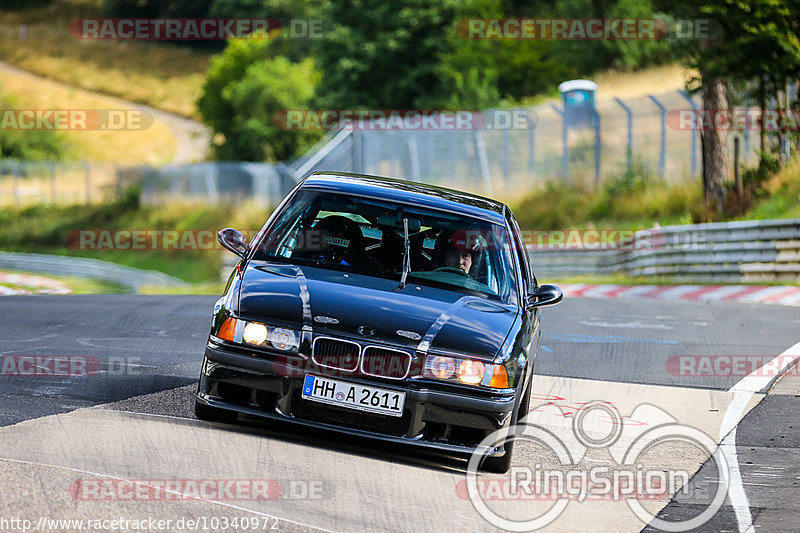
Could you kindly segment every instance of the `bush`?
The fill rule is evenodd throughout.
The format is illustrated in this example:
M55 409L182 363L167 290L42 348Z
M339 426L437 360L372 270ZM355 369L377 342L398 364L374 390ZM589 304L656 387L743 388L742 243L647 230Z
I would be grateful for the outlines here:
M22 160L61 160L66 152L65 142L62 135L52 130L17 130L0 128L0 159L7 158ZM13 110L15 106L11 100L0 99L0 114L4 109Z
M223 53L215 57L212 61L198 106L204 121L218 134L214 147L216 157L223 160L276 161L294 158L300 155L323 135L320 131L284 131L276 125L275 114L282 110L308 108L320 77L310 57L296 63L282 56L271 57L269 40L236 40L230 42Z

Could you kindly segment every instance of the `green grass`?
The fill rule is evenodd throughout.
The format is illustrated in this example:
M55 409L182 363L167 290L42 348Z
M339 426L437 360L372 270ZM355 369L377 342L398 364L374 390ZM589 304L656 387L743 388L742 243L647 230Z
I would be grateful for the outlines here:
M582 186L573 186L552 182L528 195L512 208L523 229L539 230L588 228L641 229L651 227L657 222L661 225L682 224L692 223L703 210L701 189L699 185L690 183L670 186L654 181L636 188L618 190L610 184L597 190Z
M800 160L796 159L776 174L764 187L764 197L748 212L744 218L749 219L794 218L800 217Z
M704 205L701 184L697 182L668 185L639 169L612 179L599 188L551 182L540 189L531 192L512 207L522 228L532 230L610 228L621 230L649 229L657 223L661 226L716 221L800 217L800 158L795 158L773 176L760 176L758 171L752 170L747 173L753 178L747 182L744 198L737 198L731 187L724 203L728 212L721 216L712 209Z
M177 204L165 206L140 206L134 194L125 199L110 204L63 206L35 205L30 207L0 209L0 250L63 255L93 258L142 269L159 271L193 284L219 281L225 251L217 246L215 237L209 239L216 247L206 250L191 249L149 250L80 250L79 232L83 230L203 230L212 232L213 236L223 227L235 227L241 230L258 231L271 211L254 205L220 206Z
M167 43L141 41L79 40L69 33L69 24L73 19L101 17L105 15L100 0L61 0L42 7L30 7L16 11L7 11L0 8L0 57L3 61L54 80L78 87L120 97L130 101L146 104L187 117L198 118L195 103L201 93L202 85L212 52L192 49ZM27 25L27 39L20 40L20 26Z
M139 294L163 294L186 295L219 295L223 293L225 286L225 281L219 281L217 282L210 282L190 284L183 286L146 285L139 288Z

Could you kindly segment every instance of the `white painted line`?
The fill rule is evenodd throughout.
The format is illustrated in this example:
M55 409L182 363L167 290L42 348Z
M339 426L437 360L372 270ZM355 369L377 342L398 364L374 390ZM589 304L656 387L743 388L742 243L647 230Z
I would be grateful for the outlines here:
M279 517L273 514L262 512L215 500L207 499L197 499L197 501L216 504L233 509L250 513L267 518L274 518L278 520L290 523L306 528L332 533L334 531L285 518ZM0 461L5 461L14 463L58 469L120 481L125 479L114 476L58 465L22 460L0 457ZM170 490L160 486L159 489L181 497L182 493Z
M720 429L720 448L728 462L730 471L730 484L728 490L728 495L735 512L740 533L750 533L754 531L748 498L743 486L736 447L736 428L746 407L754 395L769 385L773 378L772 373L765 373L756 369L749 375L745 377L732 387L729 392L734 393L734 398L724 414ZM768 363L770 365L777 360L775 376L779 376L781 372L800 359L800 341Z

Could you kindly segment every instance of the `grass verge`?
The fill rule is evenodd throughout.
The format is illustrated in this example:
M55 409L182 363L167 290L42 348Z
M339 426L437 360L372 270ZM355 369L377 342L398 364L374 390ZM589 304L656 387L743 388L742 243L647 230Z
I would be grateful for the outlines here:
M0 11L0 57L6 62L18 67L67 84L120 97L130 101L146 104L187 117L199 118L194 104L200 94L211 53L163 43L140 41L78 40L69 33L69 24L73 19L100 17L104 15L101 2L94 0L66 0L18 11ZM22 25L26 26L26 38L21 40Z
M651 229L657 222L660 226L717 221L800 217L800 158L795 158L778 171L776 163L771 162L759 168L743 170L744 192L740 197L734 190L732 184L728 183L723 214L719 214L704 204L701 182L667 184L638 165L631 170L609 180L599 188L575 184L567 184L553 181L530 193L512 207L523 229L538 230L604 228L622 230Z
M107 130L79 130L61 129L57 132L64 139L65 148L64 159L73 160L107 161L121 164L138 165L143 164L156 165L171 162L177 148L177 141L170 128L157 119L145 129ZM121 109L134 109L128 106L122 106L116 101L104 96L65 86L59 83L25 75L0 70L0 94L8 99L15 109L92 109L96 110Z
M62 206L37 205L21 208L0 208L0 249L8 251L52 254L95 258L146 270L160 271L192 284L219 281L225 253L216 242L215 236L218 230L225 227L231 227L250 232L259 230L271 211L255 205L217 206L186 204L174 204L166 206L140 206L137 193L132 192L123 199L109 204ZM110 236L113 230L149 230L148 236L158 235L155 249L119 249L113 240L104 240L98 231L107 231ZM95 238L81 246L80 231L90 232ZM171 244L163 238L167 231L177 240ZM208 232L204 241L196 237L199 231ZM152 239L148 237L146 247L151 248Z

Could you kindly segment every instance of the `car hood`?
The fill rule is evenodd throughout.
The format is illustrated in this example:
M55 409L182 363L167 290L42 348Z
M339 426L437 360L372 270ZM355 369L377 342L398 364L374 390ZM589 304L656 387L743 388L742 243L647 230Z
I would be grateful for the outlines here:
M402 347L414 351L418 349L431 352L461 354L488 361L496 358L518 314L515 306L433 287L411 284L397 291L398 281L311 267L299 267L276 263L251 262L243 273L239 304L239 316L245 319L300 327L304 324L311 325L315 334L331 335Z

